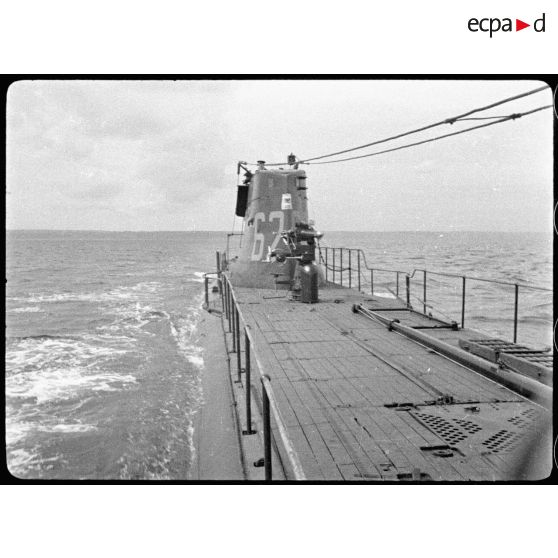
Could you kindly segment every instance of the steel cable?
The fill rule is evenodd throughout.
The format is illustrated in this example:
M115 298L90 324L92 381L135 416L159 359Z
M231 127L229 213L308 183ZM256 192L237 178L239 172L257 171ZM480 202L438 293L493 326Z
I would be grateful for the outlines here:
M521 113L517 113L501 118L498 120L471 127L455 132L415 142L401 146L362 155L326 161L320 161L311 163L302 161L299 164L316 165L329 164L354 160L370 157L386 153L400 150L420 145L436 141L468 132L519 118L523 116L529 115L545 109L552 108L554 105L546 105L548 106L539 107L535 109Z
M548 89L546 85L536 89L510 97L501 100L482 107L476 108L454 117L447 118L438 122L369 143L319 156L298 160L297 164L325 164L331 162L339 162L353 159L348 158L318 163L311 163L314 161L339 155L362 149L387 142L434 128L446 124L453 124L462 120L473 120L473 118L468 118L470 115L490 109L518 99L526 97ZM494 116L484 117L475 119L499 119L492 123L502 122L535 112L543 108L519 114L513 114L502 117ZM288 165L288 162L280 163L267 163L266 167ZM474 129L475 127L459 132L442 136L439 139ZM256 167L259 163L244 163ZM409 144L409 146L417 145L424 142L413 144ZM378 152L379 153L389 152L390 150ZM354 157L361 158L364 156Z

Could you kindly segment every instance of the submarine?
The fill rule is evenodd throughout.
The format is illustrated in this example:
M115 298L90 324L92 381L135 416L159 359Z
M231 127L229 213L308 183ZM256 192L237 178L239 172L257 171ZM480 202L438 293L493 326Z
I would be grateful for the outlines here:
M393 269L396 283L388 298L374 287L374 271L359 248L322 246L323 235L308 217L307 177L291 153L287 168L269 168L260 160L253 172L240 163L235 214L244 220L239 249L233 253L227 236L227 249L216 253L216 270L206 273L204 329L207 361L203 380L206 403L195 427L196 459L190 479L269 482L361 482L386 483L537 481L547 478L552 471L552 354L548 348L531 348L508 339L500 339L467 327L465 320L466 279L463 275L463 313L459 321L436 318L426 305L427 270L423 276L424 299L418 305L410 301L411 282L418 279L411 273Z

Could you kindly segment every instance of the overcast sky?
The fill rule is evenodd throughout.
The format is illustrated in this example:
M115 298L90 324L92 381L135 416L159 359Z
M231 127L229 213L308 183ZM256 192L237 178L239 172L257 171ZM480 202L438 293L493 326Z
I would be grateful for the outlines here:
M7 227L11 229L180 230L230 230L233 221L237 161L282 161L290 151L302 159L362 144L418 127L543 85L539 82L518 82L356 81L24 81L13 84L8 93L7 120ZM547 110L520 119L410 149L345 163L307 167L310 213L321 230L423 230L552 231L552 110ZM485 115L504 115L552 103L551 89L488 111ZM392 143L396 146L482 123L471 121L442 127ZM365 152L392 146L386 143Z

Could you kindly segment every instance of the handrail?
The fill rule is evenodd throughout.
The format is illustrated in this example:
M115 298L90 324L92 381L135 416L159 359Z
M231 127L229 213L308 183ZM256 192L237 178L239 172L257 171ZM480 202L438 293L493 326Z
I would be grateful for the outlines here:
M474 276L454 274L445 272L436 272L422 268L415 268L410 272L405 270L389 269L369 266L367 262L365 252L359 248L337 247L323 246L320 250L343 250L361 253L360 254L365 267L369 271L373 271L397 273L408 275L409 277L413 278L416 272L427 272L428 274L442 276L458 278L466 277L468 279L491 283L513 286L517 285L521 287L529 288L542 291L553 292L553 289L532 285L525 283L516 283L478 277ZM347 271L350 269L347 267L342 270ZM342 271L340 268L336 268L336 271Z
M374 290L374 272L395 273L396 291L395 295L399 298L399 279L401 274L405 277L406 297L407 306L411 307L411 280L418 273L422 273L423 295L422 299L413 294L412 296L418 300L423 306L423 313L426 314L428 307L442 314L440 310L435 309L427 303L427 275L461 279L461 327L464 327L465 318L466 286L467 280L514 287L514 298L513 341L517 342L518 313L519 299L519 289L523 288L553 293L553 289L525 283L513 282L483 278L475 276L433 271L421 268L415 268L410 272L402 270L379 268L372 267L368 265L364 251L359 248L335 247L324 246L319 248L319 259L325 268L326 282L329 278L328 271L332 272L332 282L336 284L336 272L339 276L339 284L343 286L344 273L348 272L348 287L352 287L353 271L357 271L358 290L361 290L361 279L366 276L366 272L370 272L370 287L372 294ZM349 267L343 267L343 252L349 253ZM351 262L353 253L357 254L357 269L352 267ZM340 255L340 265L336 267L336 255ZM363 262L365 271L361 269L361 261ZM330 262L330 253L332 262Z
M246 415L247 429L243 434L253 434L251 422L251 381L250 377L251 369L250 359L252 355L257 366L262 388L264 418L264 456L265 476L266 480L272 480L271 445L270 410L274 417L277 428L294 476L295 480L307 480L295 449L289 437L286 425L281 413L273 390L271 378L265 372L265 368L259 356L250 326L242 316L242 321L244 325L244 337L246 345L245 368L241 369L240 342L240 316L238 301L229 278L225 273L221 273L220 279L224 285L222 289L224 297L223 306L233 338L233 352L237 352L238 364L238 383L242 370L246 375L245 387L246 395Z
M403 270L390 269L380 268L375 268L368 266L365 253L362 249L358 248L338 247L322 246L319 250L344 250L361 253L360 254L365 267L368 271L373 270L375 271L386 272L406 274L407 272Z
M476 277L477 276L463 275L454 274L443 272L435 272L428 270L419 268L415 268L409 275L411 278L415 276L415 272L426 272L430 275L433 275L449 277L460 278L464 277L468 279L473 280L479 281L510 286L514 286L529 288L542 291L553 292L553 289L538 286L534 285L530 285L525 283L515 283L498 280L489 279Z

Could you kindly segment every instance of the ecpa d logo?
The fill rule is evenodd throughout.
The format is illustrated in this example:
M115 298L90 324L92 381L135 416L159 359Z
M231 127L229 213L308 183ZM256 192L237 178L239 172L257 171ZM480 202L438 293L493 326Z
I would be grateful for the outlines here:
M488 32L491 39L493 34L499 32L507 32L520 31L529 27L532 25L516 18L515 21L515 29L512 22L513 18L471 18L468 22L468 29L472 32ZM545 32L545 12L542 16L534 21L532 27L535 32Z

